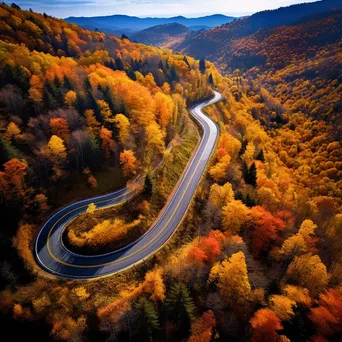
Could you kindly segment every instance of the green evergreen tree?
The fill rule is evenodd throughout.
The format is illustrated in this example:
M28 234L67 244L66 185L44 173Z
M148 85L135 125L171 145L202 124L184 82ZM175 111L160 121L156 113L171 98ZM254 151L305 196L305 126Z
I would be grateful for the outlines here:
M204 74L206 69L205 59L200 59L199 64L199 68L202 74Z
M145 197L149 199L152 196L153 192L153 185L149 175L146 175L145 180L143 194Z
M65 89L69 90L73 90L74 88L74 86L70 79L66 76L68 75L64 75L63 81L63 85Z
M243 140L241 144L241 147L239 152L238 155L241 156L245 153L248 142L247 140Z
M249 169L247 164L245 164L247 163L243 161L242 164L242 170L243 178L246 184L248 184L249 178Z
M87 76L84 81L84 88L87 92L92 90L92 86L90 81L88 77L89 76Z
M179 77L176 69L174 65L172 65L170 73L170 80L175 82L179 82Z
M2 79L1 86L4 86L9 83L12 84L16 85L26 93L29 89L30 87L29 78L25 71L18 65L12 66L8 64L6 64L3 69L3 74L4 76L0 79Z
M265 162L264 154L262 149L261 149L256 158L256 160L261 160L259 161Z
M137 316L136 317L138 328L139 339L146 341L153 341L152 336L153 332L159 329L159 320L157 312L152 302L145 298L140 298L136 304L134 305L134 309Z
M87 102L85 96L83 94L77 93L76 105L75 106L78 111L78 112L83 114L87 108Z
M210 85L214 85L214 82L212 74L210 74L208 80L208 81Z
M124 65L121 58L116 58L115 61L115 65L117 70L119 70L123 71L124 69Z
M115 104L115 100L113 94L110 90L109 87L101 87L100 89L103 94L104 98L104 100L108 103L109 107L113 114L117 114L117 112Z
M127 73L128 77L134 81L136 81L137 77L136 79L136 75L134 71L132 70L134 69L129 69L129 71Z
M59 107L63 107L65 105L64 96L65 95L63 89L62 83L60 79L57 77L55 77L53 83L53 91L54 91L53 95L57 103L58 108Z
M247 183L252 185L252 186L256 187L257 183L257 171L256 166L254 161L249 169L248 174L248 181Z
M101 115L99 106L95 97L92 91L87 91L87 109L93 109L95 114L96 118L100 123L103 122L103 119Z
M183 60L187 65L190 71L191 67L187 58L187 56L184 56Z
M58 103L55 97L55 93L56 91L53 83L48 80L46 80L44 84L43 93L43 100L46 107L46 108L51 109L57 109L58 107Z
M22 159L23 159L23 156L21 152L14 146L12 144L10 141L3 137L0 137L0 163L1 165L13 158Z
M179 283L172 286L170 291L165 301L165 305L168 316L175 324L178 328L180 332L188 332L191 325L191 321L194 319L195 313L195 306L193 301L190 295L188 290L183 283Z
M126 34L122 33L121 38L121 40L126 39L130 40L129 39L129 38Z

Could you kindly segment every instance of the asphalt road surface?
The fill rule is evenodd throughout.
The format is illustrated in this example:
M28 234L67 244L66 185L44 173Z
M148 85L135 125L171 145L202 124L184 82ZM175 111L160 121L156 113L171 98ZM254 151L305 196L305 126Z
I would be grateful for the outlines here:
M203 135L199 146L188 164L186 169L167 203L159 216L148 231L135 242L117 251L105 254L93 256L88 256L76 254L67 249L62 241L62 233L68 223L81 213L85 211L90 203L95 203L99 209L121 203L134 196L143 180L139 178L130 186L113 193L89 199L75 203L63 208L54 214L43 226L37 237L35 245L35 257L41 267L52 274L66 278L85 279L95 278L117 273L140 263L163 247L178 227L184 217L213 151L218 135L218 129L215 123L202 113L202 109L207 106L219 101L223 98L216 90L212 99L199 104L190 110L191 114L203 128Z

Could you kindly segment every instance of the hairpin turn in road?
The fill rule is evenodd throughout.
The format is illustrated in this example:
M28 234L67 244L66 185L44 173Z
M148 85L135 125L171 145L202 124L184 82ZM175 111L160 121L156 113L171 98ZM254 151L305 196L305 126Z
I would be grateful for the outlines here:
M54 214L43 226L36 239L35 246L35 256L40 266L52 274L67 278L88 279L111 275L124 270L143 261L163 247L175 231L185 215L190 203L208 163L215 146L218 135L218 128L213 121L203 114L202 109L221 100L222 95L214 90L214 97L195 106L190 111L195 120L203 127L203 133L201 141L196 151L193 155L170 198L157 219L146 233L134 243L120 250L105 254L93 256L88 256L76 254L67 249L62 242L62 232L66 225L79 214L84 212L90 203L95 203L98 208L110 206L121 203L134 196L137 191L137 185L143 181L140 177L130 186L113 193L77 202L63 208Z

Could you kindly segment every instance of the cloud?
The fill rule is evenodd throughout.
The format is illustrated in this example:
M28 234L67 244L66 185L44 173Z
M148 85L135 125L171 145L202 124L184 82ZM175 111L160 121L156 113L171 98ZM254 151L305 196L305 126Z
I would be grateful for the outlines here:
M183 15L192 17L196 16L219 13L239 16L249 14L266 9L272 9L297 3L304 2L312 2L316 0L265 0L261 1L249 0L242 0L238 1L234 0L141 0L47 0L17 0L16 3L21 7L25 9L31 8L36 11L48 13L57 17L80 16L89 16L119 14L124 14L142 16L166 16Z

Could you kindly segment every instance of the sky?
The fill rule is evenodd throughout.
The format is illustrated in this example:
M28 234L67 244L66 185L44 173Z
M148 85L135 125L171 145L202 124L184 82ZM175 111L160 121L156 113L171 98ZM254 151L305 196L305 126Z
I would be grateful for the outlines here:
M213 0L14 0L15 3L25 10L30 8L37 12L45 12L50 15L61 18L72 16L96 16L118 14L132 15L142 17L152 16L155 17L169 17L178 15L182 15L188 17L195 17L213 14L223 14L235 16L239 16L248 15L266 9L273 9L298 3L316 1L314 0Z

